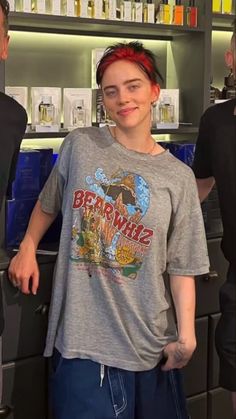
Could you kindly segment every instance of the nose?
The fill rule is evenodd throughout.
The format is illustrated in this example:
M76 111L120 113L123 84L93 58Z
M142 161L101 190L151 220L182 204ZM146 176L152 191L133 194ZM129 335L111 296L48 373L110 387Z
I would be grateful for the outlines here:
M119 105L120 104L124 104L129 102L130 101L129 92L128 93L127 89L120 89L118 93L118 97L117 97Z

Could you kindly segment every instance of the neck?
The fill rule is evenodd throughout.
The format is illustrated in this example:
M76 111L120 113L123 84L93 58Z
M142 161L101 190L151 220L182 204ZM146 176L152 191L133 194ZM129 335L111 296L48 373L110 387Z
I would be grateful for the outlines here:
M152 137L150 131L146 130L147 131L142 132L137 128L124 131L117 127L109 127L111 134L115 140L126 148L132 150L143 153L151 154L155 147L156 142Z

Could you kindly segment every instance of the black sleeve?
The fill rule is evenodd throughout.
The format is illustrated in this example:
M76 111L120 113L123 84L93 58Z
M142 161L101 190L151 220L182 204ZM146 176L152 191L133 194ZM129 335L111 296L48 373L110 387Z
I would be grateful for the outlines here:
M211 118L209 117L209 113L210 112L206 111L201 118L198 136L197 140L193 165L192 167L195 174L196 178L207 178L213 176L212 172L211 149L211 140L213 133L212 131L213 129L211 122Z

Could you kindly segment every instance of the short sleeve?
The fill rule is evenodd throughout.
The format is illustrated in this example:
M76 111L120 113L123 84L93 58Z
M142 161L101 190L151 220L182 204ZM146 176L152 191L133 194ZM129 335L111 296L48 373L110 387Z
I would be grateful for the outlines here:
M191 276L200 275L209 272L209 262L206 238L201 208L198 196L195 178L191 172L190 176L183 186L181 194L178 198L178 202L173 211L172 220L168 237L167 250L167 272L172 275L182 275Z
M200 123L198 138L197 139L195 153L193 165L192 167L195 174L196 178L207 178L213 176L212 169L211 155L210 144L211 146L212 127L210 116L207 110L202 117Z
M61 209L62 205L63 189L63 183L64 183L60 177L58 170L58 166L55 165L41 192L39 196L39 200L41 204L42 210L47 213L53 214L57 214Z
M39 196L39 200L41 204L42 210L48 213L52 214L56 214L62 209L62 205L65 188L67 184L69 170L70 160L70 133L62 143L57 161Z

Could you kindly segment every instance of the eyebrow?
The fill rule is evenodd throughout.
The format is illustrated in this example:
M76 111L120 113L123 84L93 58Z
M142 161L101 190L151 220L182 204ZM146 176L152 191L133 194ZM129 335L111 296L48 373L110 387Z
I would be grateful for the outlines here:
M127 80L122 84L126 85L133 82L137 82L137 81L141 82L143 81L139 78L137 78L133 79ZM112 88L116 88L116 85L111 85L104 87L103 90L106 91L108 89Z

